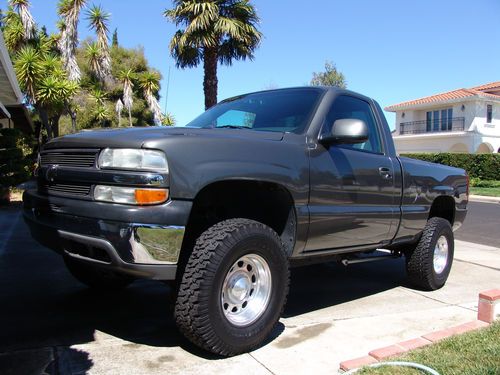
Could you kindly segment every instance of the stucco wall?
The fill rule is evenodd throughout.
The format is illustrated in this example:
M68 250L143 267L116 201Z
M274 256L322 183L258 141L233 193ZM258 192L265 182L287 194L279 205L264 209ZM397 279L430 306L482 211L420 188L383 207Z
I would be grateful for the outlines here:
M467 152L474 153L489 150L493 152L498 152L500 145L500 104L496 102L481 100L465 100L465 101L426 107L414 110L396 111L396 131L394 136L397 152ZM465 132L428 133L411 135L400 135L400 124L403 122L422 121L426 121L426 112L446 109L453 108L453 117L464 117L464 128ZM488 104L493 105L492 120L490 124L486 123L487 109ZM403 119L403 111L405 115Z
M476 114L473 125L474 127L479 133L490 136L500 136L500 104L492 102L476 102ZM486 121L487 119L487 106L488 104L492 105L492 122L488 124Z

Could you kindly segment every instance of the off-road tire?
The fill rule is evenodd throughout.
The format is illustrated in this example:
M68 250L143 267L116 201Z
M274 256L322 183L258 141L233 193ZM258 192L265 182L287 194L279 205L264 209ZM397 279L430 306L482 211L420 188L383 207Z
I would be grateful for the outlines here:
M269 335L279 319L286 301L289 284L289 274L288 261L282 242L275 231L261 223L251 220L239 218L222 221L214 225L199 236L186 266L180 285L174 312L177 325L186 338L196 345L217 355L230 356L250 351L258 347ZM265 309L256 321L244 326L235 325L225 316L221 300L224 280L234 262L248 254L256 254L266 260L271 273L271 288L269 301Z
M453 260L454 250L454 235L450 224L447 220L437 217L433 217L427 221L421 237L415 248L406 253L406 266L408 279L411 284L420 289L430 291L439 289L445 284L450 272ZM448 254L446 264L442 272L436 273L434 266L434 250L438 240L442 236L446 237L448 248Z
M122 275L98 266L90 265L76 259L74 259L68 256L64 256L63 258L67 268L74 278L96 291L104 292L111 291L116 291L124 288L134 281L134 279L125 275Z

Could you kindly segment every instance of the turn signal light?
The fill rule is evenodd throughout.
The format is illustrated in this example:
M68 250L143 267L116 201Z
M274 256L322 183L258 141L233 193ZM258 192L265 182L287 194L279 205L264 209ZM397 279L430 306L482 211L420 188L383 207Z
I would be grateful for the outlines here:
M168 200L168 189L135 189L135 199L137 204L142 205L148 205L162 203Z
M115 186L97 185L94 189L94 199L97 201L101 201L126 204L139 205L150 205L163 203L169 199L169 189L151 188L143 188L125 187Z

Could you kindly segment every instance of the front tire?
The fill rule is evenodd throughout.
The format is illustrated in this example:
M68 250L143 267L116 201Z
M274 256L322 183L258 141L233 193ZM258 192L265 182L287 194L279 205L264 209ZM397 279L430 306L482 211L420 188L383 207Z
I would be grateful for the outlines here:
M410 283L421 289L430 291L439 289L445 284L450 272L453 260L454 252L454 235L450 224L447 220L438 217L434 217L428 220L421 237L416 247L411 251L406 254L406 263L407 273Z
M267 338L277 322L283 309L288 291L289 279L288 261L280 238L272 229L256 221L245 219L231 219L219 223L206 230L197 240L182 277L175 308L175 318L180 331L192 342L202 348L216 354L230 356L253 350Z
M68 256L64 256L63 258L67 268L74 278L96 291L100 291L104 292L109 291L116 291L124 288L134 281L133 278L102 268L90 265L76 259L71 258Z

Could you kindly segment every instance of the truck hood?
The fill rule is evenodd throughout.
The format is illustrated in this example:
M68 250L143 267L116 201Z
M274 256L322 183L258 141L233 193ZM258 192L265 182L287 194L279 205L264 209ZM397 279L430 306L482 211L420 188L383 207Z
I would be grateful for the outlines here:
M281 132L255 131L246 129L204 129L177 127L147 127L145 128L129 128L107 129L90 130L64 136L52 140L45 144L44 149L67 148L97 148L114 147L125 148L123 147L138 148L142 147L146 142L152 142L172 137L195 137L214 138L263 140L272 141L281 141L285 133Z

